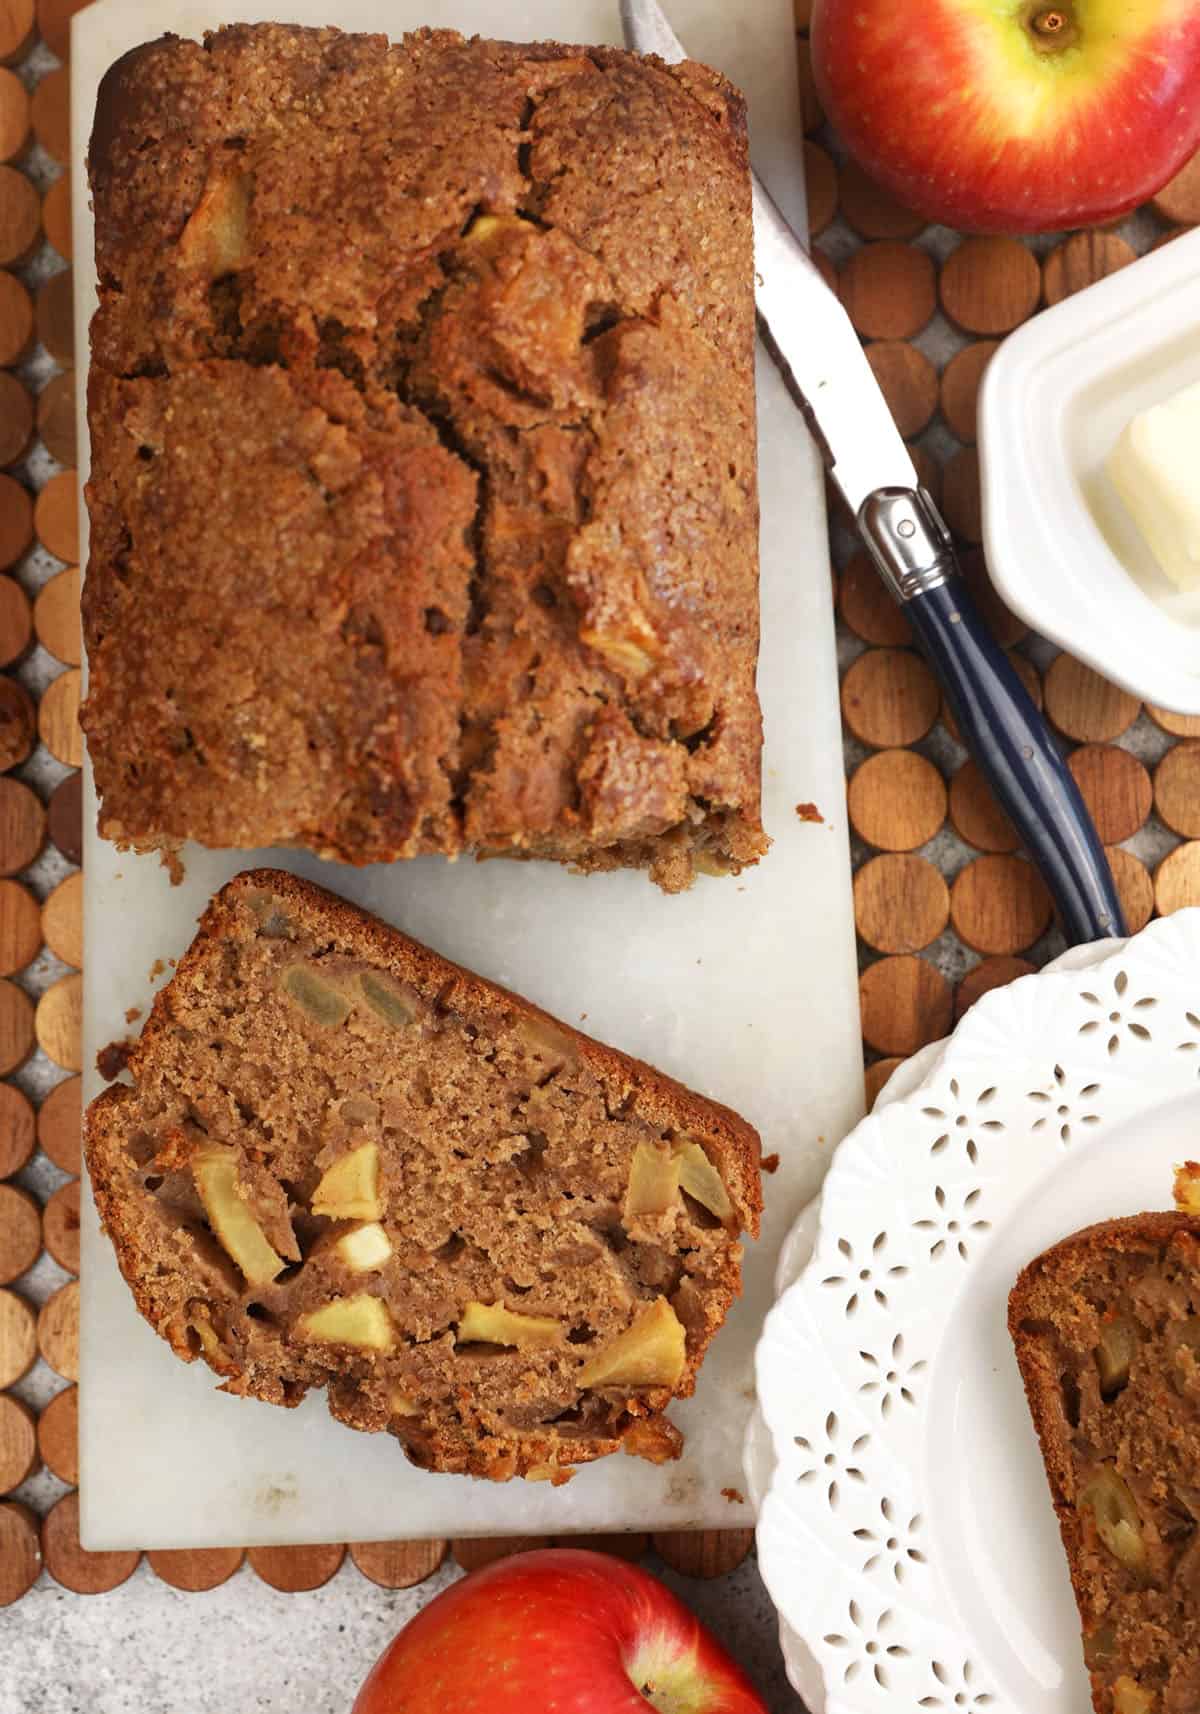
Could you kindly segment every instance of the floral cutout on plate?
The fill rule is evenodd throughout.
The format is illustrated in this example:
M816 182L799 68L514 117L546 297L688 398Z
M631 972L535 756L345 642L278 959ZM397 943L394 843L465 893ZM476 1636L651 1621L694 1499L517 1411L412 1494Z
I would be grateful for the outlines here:
M915 1229L930 1237L929 1258L935 1261L946 1255L956 1254L963 1261L970 1259L970 1244L975 1236L991 1231L991 1221L977 1217L984 1191L977 1187L965 1193L948 1193L940 1184L934 1187L935 1214L915 1221Z
M1086 1110L1101 1092L1101 1085L1092 1079L1082 1082L1070 1080L1061 1066L1055 1064L1052 1082L1047 1088L1028 1091L1028 1099L1046 1109L1033 1122L1033 1130L1037 1132L1049 1128L1062 1145L1069 1145L1078 1126L1093 1127L1101 1122L1098 1112Z
M881 1308L889 1309L889 1299L885 1282L905 1277L908 1268L899 1264L888 1265L885 1254L888 1244L887 1232L879 1232L870 1245L869 1260L862 1254L856 1256L855 1247L849 1240L842 1238L837 1241L837 1248L846 1265L846 1272L826 1276L822 1281L823 1286L845 1293L844 1310L847 1317L855 1315L861 1301L868 1298Z
M936 1659L929 1664L939 1690L919 1699L920 1708L956 1710L982 1710L992 1706L996 1699L991 1693L979 1687L975 1668L970 1660L964 1660L957 1669L950 1669Z
M890 1568L891 1575L897 1583L903 1583L911 1567L925 1565L925 1553L915 1545L923 1524L921 1514L914 1514L904 1523L900 1522L892 1502L885 1497L879 1502L880 1522L877 1529L861 1526L853 1531L854 1539L863 1544L866 1555L861 1568L864 1573L874 1572L878 1567Z
M846 1480L859 1484L865 1483L866 1477L860 1465L860 1455L870 1443L870 1434L864 1433L851 1439L844 1430L835 1412L831 1411L824 1420L825 1446L823 1451L803 1436L794 1436L795 1446L812 1457L812 1463L798 1474L797 1480L802 1483L823 1479L829 1508L836 1511L840 1498L840 1481Z
M955 1152L960 1148L971 1166L979 1165L981 1144L989 1133L1003 1133L1004 1125L998 1120L981 1116L978 1109L985 1109L996 1095L995 1085L984 1087L973 1100L960 1100L962 1092L958 1080L951 1077L948 1087L957 1107L953 1112L944 1107L928 1106L921 1109L923 1116L945 1122L945 1127L929 1144L930 1154L936 1156Z
M881 1690L889 1690L892 1684L888 1663L907 1659L910 1651L897 1639L895 1614L890 1608L878 1612L873 1621L860 1602L851 1598L846 1607L846 1624L844 1630L828 1633L824 1639L832 1648L844 1652L843 1683L850 1684L861 1674L867 1674Z
M873 1395L882 1416L886 1418L897 1403L901 1402L911 1407L916 1403L914 1387L918 1378L927 1368L926 1360L906 1361L904 1335L897 1333L892 1341L889 1355L883 1360L864 1350L858 1354L870 1373L857 1389L861 1395Z
M1116 1056L1124 1043L1145 1044L1154 1040L1146 1015L1159 1004L1155 997L1147 994L1129 999L1129 978L1123 967L1114 974L1110 995L1104 996L1087 988L1080 990L1080 999L1098 1015L1089 1016L1079 1028L1081 1037L1108 1030L1107 1049L1110 1056Z

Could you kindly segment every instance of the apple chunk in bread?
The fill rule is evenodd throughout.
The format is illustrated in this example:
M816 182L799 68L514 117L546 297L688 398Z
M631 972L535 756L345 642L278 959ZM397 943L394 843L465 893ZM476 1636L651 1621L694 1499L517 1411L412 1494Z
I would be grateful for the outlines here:
M208 1309L202 1305L194 1305L192 1309L188 1325L195 1334L210 1365L220 1374L229 1375L237 1373L237 1365L228 1351L223 1347L212 1323Z
M1123 1674L1115 1680L1112 1687L1114 1714L1154 1714L1156 1699L1153 1693L1144 1689L1132 1678Z
M378 1189L379 1152L376 1143L365 1143L343 1155L326 1170L314 1192L311 1205L313 1213L336 1219L378 1221L382 1213Z
M1090 1514L1096 1534L1107 1549L1126 1569L1140 1574L1147 1568L1148 1552L1138 1506L1127 1484L1111 1464L1101 1464L1081 1487L1075 1504L1080 1514Z
M198 203L180 234L179 255L185 266L194 267L213 278L232 272L246 264L249 216L253 190L253 179L244 172L217 167L211 172Z
M563 1335L562 1323L552 1318L529 1316L510 1311L501 1304L487 1305L473 1300L467 1304L459 1320L457 1338L458 1343L477 1341L525 1349L536 1349L561 1342Z
M296 1005L323 1029L336 1028L345 1022L351 1011L351 1002L342 991L316 972L308 965L301 963L287 967L282 979L282 989Z
M1138 1345L1137 1323L1128 1315L1109 1315L1102 1320L1095 1356L1102 1396L1107 1400L1115 1396L1129 1381L1130 1370Z
M681 1158L672 1148L639 1141L633 1156L623 1210L626 1222L640 1216L655 1216L668 1212L677 1201L680 1184Z
M379 973L369 971L361 973L358 979L359 990L368 1007L389 1027L397 1030L406 1029L415 1022L419 1014L418 1002L413 994L391 979Z
M208 1145L192 1155L191 1165L194 1182L211 1226L218 1240L239 1268L249 1284L259 1286L273 1282L286 1264L270 1244L243 1197L238 1183L236 1150L219 1145Z
M317 1309L301 1315L296 1324L297 1336L307 1340L349 1345L366 1349L387 1350L394 1344L394 1330L386 1307L381 1300L367 1293L335 1299Z
M537 1014L515 1020L513 1034L525 1052L537 1058L545 1064L547 1069L574 1062L577 1057L576 1044L569 1031L555 1021Z
M376 1222L369 1222L358 1226L338 1240L334 1246L337 1256L351 1272L365 1272L382 1266L393 1255L392 1246L382 1226Z
M522 221L519 217L510 215L480 215L474 219L462 237L461 242L466 245L480 245L489 243L506 232L520 232L527 223Z
M647 1307L632 1324L586 1363L577 1378L581 1388L613 1385L674 1387L682 1376L686 1358L685 1330L667 1300L660 1297Z
M680 1187L722 1221L728 1221L733 1213L733 1207L723 1180L700 1144L684 1139L676 1144Z

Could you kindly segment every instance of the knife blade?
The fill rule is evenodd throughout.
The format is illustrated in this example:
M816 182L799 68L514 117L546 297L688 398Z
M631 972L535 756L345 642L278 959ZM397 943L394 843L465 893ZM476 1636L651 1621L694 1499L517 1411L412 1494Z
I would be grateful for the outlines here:
M959 572L951 534L928 493L920 487L912 460L876 382L853 324L759 178L752 172L757 311L772 351L797 398L857 529L889 591L903 607L943 689L962 734L1053 895L1070 944L1126 935L1124 916L1108 862L1084 801L1040 713L983 620ZM657 0L619 0L626 46L674 65L688 57Z

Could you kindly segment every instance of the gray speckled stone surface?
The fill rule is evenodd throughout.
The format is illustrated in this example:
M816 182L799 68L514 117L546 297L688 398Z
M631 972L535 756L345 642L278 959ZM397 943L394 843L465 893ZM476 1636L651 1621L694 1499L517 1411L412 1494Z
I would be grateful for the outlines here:
M269 1588L246 1566L218 1590L186 1595L160 1582L144 1562L126 1584L104 1595L82 1598L61 1589L44 1575L34 1590L0 1616L0 1714L348 1714L358 1686L387 1641L425 1602L459 1575L450 1562L418 1589L391 1592L372 1585L348 1560L326 1588L306 1594L281 1594ZM803 1706L787 1682L778 1645L774 1612L752 1558L730 1576L710 1583L679 1578L655 1561L647 1561L710 1626L757 1683L770 1714L796 1714Z

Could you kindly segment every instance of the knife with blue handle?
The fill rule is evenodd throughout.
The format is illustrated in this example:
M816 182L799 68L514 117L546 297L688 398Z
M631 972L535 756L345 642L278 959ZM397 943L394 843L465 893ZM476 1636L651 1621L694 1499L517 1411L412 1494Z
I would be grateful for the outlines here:
M1056 901L1063 931L1071 945L1127 934L1109 863L1083 799L1040 713L982 619L957 566L951 535L917 474L847 315L755 173L753 199L757 309L777 361L790 382L858 531L891 594L903 607L944 692L963 737ZM687 57L656 0L619 0L627 46L675 64Z

